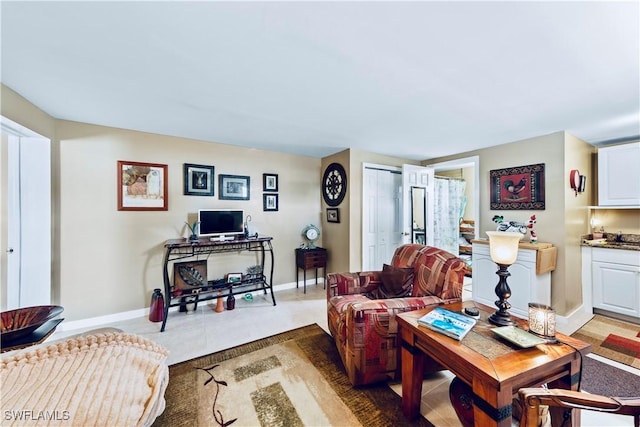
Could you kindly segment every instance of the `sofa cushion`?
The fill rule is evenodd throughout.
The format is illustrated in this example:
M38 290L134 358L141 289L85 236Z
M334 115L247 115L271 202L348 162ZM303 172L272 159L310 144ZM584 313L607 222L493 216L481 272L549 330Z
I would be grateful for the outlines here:
M425 296L434 295L438 295L437 282L431 279L431 269L424 264L420 264L418 267L416 281L417 288L414 295L421 295Z
M454 255L441 249L433 247L429 247L421 252L420 256L417 260L416 276L412 292L412 296L436 295L445 300L450 299L461 298L462 291L461 291L466 269L466 264L461 259Z
M414 269L410 267L406 268L399 268L384 264L381 274L381 282L380 286L368 295L374 299L397 298L411 295L414 278Z

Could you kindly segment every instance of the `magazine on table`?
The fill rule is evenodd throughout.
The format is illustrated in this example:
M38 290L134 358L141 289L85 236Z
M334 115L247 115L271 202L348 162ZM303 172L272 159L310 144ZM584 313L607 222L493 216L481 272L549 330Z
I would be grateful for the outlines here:
M418 319L418 324L448 336L457 340L462 340L464 337L473 327L476 324L477 320L461 313L451 311L440 307L436 307L430 312Z

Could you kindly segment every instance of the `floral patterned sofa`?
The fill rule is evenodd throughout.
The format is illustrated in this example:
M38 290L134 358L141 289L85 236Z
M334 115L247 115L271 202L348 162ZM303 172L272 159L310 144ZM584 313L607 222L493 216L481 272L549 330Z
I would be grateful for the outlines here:
M328 325L352 385L362 385L397 378L400 354L398 344L396 314L403 312L420 309L432 305L461 301L464 276L467 268L463 260L450 253L438 248L417 244L406 244L397 248L388 267L413 272L413 276L407 279L409 290L407 296L391 298L375 299L383 285L384 271L377 271L327 274Z

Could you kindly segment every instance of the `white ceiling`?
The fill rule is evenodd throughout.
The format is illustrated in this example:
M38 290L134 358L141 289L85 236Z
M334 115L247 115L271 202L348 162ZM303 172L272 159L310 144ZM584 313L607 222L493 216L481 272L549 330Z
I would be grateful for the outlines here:
M350 148L422 160L565 130L595 145L605 141L631 139L640 135L640 2L177 2L1 2L2 35L1 81L55 118L319 157Z

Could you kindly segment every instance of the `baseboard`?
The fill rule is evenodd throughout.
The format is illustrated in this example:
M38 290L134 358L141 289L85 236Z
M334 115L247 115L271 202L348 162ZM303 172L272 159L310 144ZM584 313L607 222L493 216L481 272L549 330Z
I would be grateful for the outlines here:
M133 310L106 315L83 319L73 321L63 322L57 327L57 331L62 332L66 332L81 329L98 328L114 322L123 321L148 316L150 308L146 307ZM296 282L292 282L272 286L274 292L296 288ZM247 292L255 296L264 292L262 290ZM315 284L315 279L307 280L307 285ZM179 307L172 307L168 310L171 312L179 310ZM323 279L319 278L318 284L323 283ZM301 283L297 286L302 287L304 283Z
M566 335L571 335L583 326L594 317L594 315L591 308L584 305L582 305L567 316L556 316L556 329L560 332Z
M148 315L150 309L146 308L138 309L101 316L71 321L66 321L62 323L57 327L57 331L64 332L89 328L101 327L107 324L119 321L128 320ZM178 307L173 307L169 310L178 309Z

